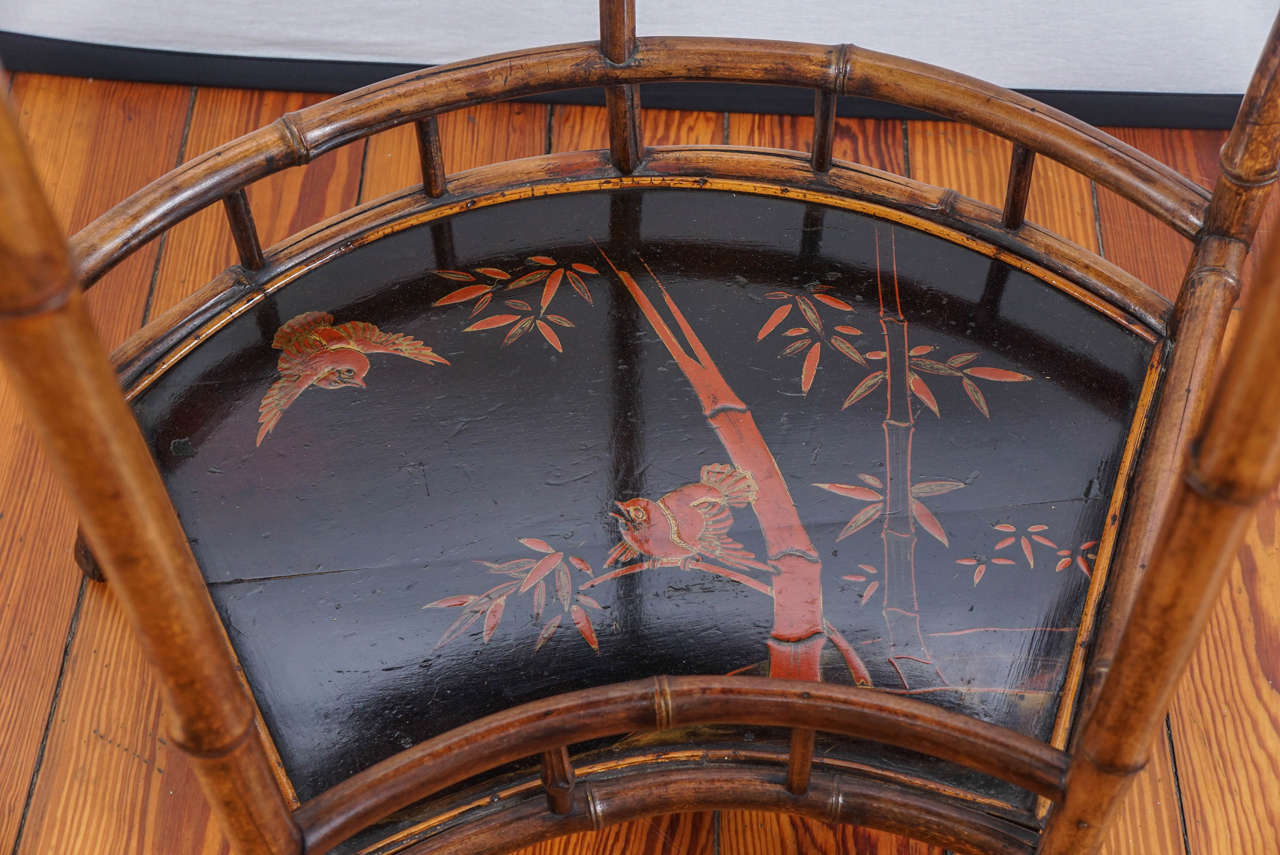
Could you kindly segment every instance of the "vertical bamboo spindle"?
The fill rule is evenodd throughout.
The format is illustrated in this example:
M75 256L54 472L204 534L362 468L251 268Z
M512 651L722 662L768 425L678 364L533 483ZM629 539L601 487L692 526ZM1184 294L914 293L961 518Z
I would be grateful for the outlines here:
M1002 226L1008 230L1018 230L1024 222L1035 161L1035 152L1020 143L1015 143L1012 152L1006 196L1002 217Z
M1145 766L1151 743L1161 727L1172 694L1214 605L1222 582L1256 506L1280 481L1280 385L1273 382L1280 331L1280 241L1272 241L1267 249L1261 281L1205 415L1203 427L1175 486L1161 532L1117 651L1096 703L1075 745L1064 801L1051 816L1040 855L1088 855L1097 851L1105 824L1134 775Z
M261 269L265 262L259 238L245 190L242 188L223 198L224 206L242 265L251 270Z
M440 136L436 117L432 115L415 123L421 166L424 190L430 197L439 197L447 193L447 180L444 167Z
M805 793L809 785L814 751L815 733L812 729L796 728L791 731L790 748L786 783L787 791L797 795Z
M300 833L276 784L257 731L250 701L236 676L233 659L195 561L144 440L119 389L116 376L88 316L66 245L45 202L8 106L0 104L0 352L32 426L75 505L87 541L156 670L174 721L172 739L187 755L236 855L295 855L301 851Z
M837 100L835 93L827 90L815 90L814 135L811 159L813 170L817 172L828 172L832 166Z
M549 810L560 815L566 815L572 812L575 781L575 775L566 746L561 747L543 753L542 760L541 779L546 792Z
M615 167L623 174L631 174L644 158L639 112L639 94L637 85L610 85L605 88L610 140L611 159ZM601 52L610 64L622 64L628 61L635 52L635 0L600 0Z

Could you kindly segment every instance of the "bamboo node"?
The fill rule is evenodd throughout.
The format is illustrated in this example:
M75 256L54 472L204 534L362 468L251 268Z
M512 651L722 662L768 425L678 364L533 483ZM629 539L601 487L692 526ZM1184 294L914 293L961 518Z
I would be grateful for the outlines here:
M307 143L305 137L290 114L284 114L275 123L284 141L296 158L296 163L303 164L310 162L313 155L310 147Z
M664 676L657 676L655 680L653 700L654 706L656 729L663 730L668 729L673 726L674 719L673 704L668 678Z
M184 754L193 758L212 759L227 756L235 751L250 738L256 735L256 723L251 709L246 708L246 719L245 723L230 740L221 745L212 748L200 749L192 747L175 737L170 737L168 741Z
M1229 483L1214 483L1208 480L1198 471L1199 463L1199 441L1193 444L1190 463L1183 475L1183 482L1197 495L1209 501L1247 509L1251 509L1271 492L1270 487L1254 487Z
M587 813L591 821L593 829L597 831L603 830L607 825L604 808L590 782L582 786L587 808Z
M837 46L834 77L832 91L837 94L844 93L852 68L856 46L850 43L843 43Z
M1280 169L1274 167L1269 171L1257 177L1251 177L1242 173L1226 160L1226 147L1225 143L1219 150L1218 156L1219 164L1222 173L1222 177L1237 186L1246 188L1257 187L1263 187L1275 182L1280 173Z
M833 823L841 823L845 808L844 801L844 793L842 787L842 781L840 777L833 777L831 794L828 800L827 807L828 819Z

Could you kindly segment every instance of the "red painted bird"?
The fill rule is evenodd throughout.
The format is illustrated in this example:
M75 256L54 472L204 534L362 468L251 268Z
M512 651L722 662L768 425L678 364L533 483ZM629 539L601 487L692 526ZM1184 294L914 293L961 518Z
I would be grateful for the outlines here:
M334 325L332 315L321 312L307 312L293 318L280 327L273 338L272 347L283 351L277 363L281 377L273 383L260 404L257 446L273 430L284 412L302 392L312 385L327 389L365 386L364 378L371 365L367 353L386 353L399 355L428 364L450 364L420 341L404 334L382 332L373 324L357 321Z
M610 513L618 520L622 539L609 554L606 564L627 563L642 558L654 566L679 566L685 570L700 557L731 567L774 572L773 568L755 560L755 555L726 535L733 522L730 507L745 507L756 500L758 489L753 477L746 471L724 464L709 464L701 469L699 482L687 484L669 492L656 501L645 498L636 498L617 503L622 513Z

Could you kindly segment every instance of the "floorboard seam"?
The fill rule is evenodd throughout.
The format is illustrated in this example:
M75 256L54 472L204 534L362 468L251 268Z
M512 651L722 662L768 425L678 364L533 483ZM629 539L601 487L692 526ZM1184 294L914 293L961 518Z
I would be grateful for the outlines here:
M170 230L166 229L159 237L156 255L141 318L140 327L145 327L150 320L154 297L158 283L158 278ZM184 162L191 128L198 91L198 87L192 86L190 90L189 102L182 135L174 168L178 168Z
M51 700L49 709L17 828L11 853L15 855L19 853L31 807L59 703L73 644L78 630L88 580L81 576L79 587L68 628L67 635Z
M369 138L366 138L362 141L363 147L361 155L360 168L355 205L358 206L363 203L364 198L367 162L370 146ZM424 175L424 184L426 179Z
M1096 182L1089 181L1090 193L1095 221L1095 235L1098 247L1097 254L1106 259L1106 254L1103 241L1102 220L1098 195L1098 190Z
M1174 790L1176 795L1178 816L1182 835L1185 855L1191 855L1191 849L1185 811L1183 801L1182 788L1177 761L1170 716L1166 715L1165 722L1165 731L1170 755L1170 759L1174 783Z
M903 166L903 176L907 178L911 178L911 166L909 150L908 122L904 119L901 123Z
M544 153L548 155L554 153L554 149L553 145L554 139L554 118L556 110L556 104L550 104L547 108L545 128Z

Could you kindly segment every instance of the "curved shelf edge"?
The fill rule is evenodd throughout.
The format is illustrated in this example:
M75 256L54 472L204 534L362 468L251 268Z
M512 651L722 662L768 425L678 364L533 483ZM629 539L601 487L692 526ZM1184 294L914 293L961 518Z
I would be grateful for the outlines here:
M793 152L712 147L670 147L652 150L642 169L624 179L612 172L606 151L545 155L471 169L454 177L446 196L430 197L416 188L372 201L320 223L269 249L263 269L254 272L234 265L128 339L112 354L123 386L132 395L228 319L291 277L355 246L400 228L474 207L555 193L663 185L715 189L715 182L739 182L734 189L749 191L748 183L765 186L784 196L795 190L813 194L816 201L839 199L874 207L869 213L901 212L905 224L931 223L955 232L969 245L1016 266L1035 266L1074 285L1089 302L1149 338L1163 337L1172 306L1166 298L1099 256L1030 223L1013 232L1000 226L1000 211L951 191L865 167L838 162L828 174L813 175L804 156ZM956 234L940 235L955 242Z
M950 712L920 700L846 686L751 677L660 677L563 694L494 714L411 747L359 773L304 804L294 813L310 855L319 855L355 833L401 809L483 771L572 743L638 730L662 730L694 724L740 724L802 728L875 741L950 761L1020 786L1052 800L1061 799L1069 755L1022 734Z

